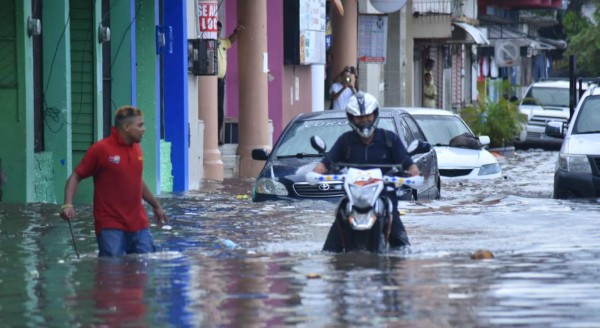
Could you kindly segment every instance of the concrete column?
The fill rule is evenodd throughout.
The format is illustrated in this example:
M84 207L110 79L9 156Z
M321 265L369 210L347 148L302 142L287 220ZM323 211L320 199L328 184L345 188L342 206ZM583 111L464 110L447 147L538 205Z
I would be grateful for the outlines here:
M342 0L344 11L344 16L340 16L336 10L332 9L331 13L332 35L332 45L331 47L333 56L332 61L332 73L334 77L340 73L344 67L349 65L356 66L358 55L357 43L358 37L358 0Z
M313 112L324 111L325 107L324 99L325 77L325 65L321 64L312 64L311 67L311 72L312 98L311 96L312 110Z
M268 99L267 16L266 0L238 0L237 5L237 16L241 23L245 26L244 37L239 38L238 51L239 86L239 123L238 127L239 137L238 153L240 157L240 167L239 174L240 178L256 177L265 162L256 161L251 158L252 148L269 148Z
M217 118L218 106L217 76L198 76L198 105L199 117L204 123L204 178L209 180L222 181L224 180L223 164L218 146Z

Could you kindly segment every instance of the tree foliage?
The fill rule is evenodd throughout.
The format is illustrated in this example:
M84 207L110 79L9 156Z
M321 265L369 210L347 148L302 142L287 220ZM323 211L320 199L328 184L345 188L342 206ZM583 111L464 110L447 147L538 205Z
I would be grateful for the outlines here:
M587 17L582 15L581 10L581 6L578 6L577 10L569 10L563 17L562 24L566 33L568 42L568 46L564 53L563 60L559 62L558 67L561 70L568 69L568 58L572 55L576 56L577 70L577 75L582 76L600 76L600 61L597 59L600 58L600 29L596 22L600 22L600 5L593 14L594 22Z

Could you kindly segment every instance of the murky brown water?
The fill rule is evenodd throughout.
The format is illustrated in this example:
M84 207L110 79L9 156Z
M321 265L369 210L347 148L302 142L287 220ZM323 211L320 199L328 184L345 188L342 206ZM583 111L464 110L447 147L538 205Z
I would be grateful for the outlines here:
M322 202L252 203L248 198L251 181L230 180L222 184L206 183L201 190L180 195L163 195L161 200L172 219L171 230L153 230L161 252L145 256L130 256L118 259L97 259L90 206L80 208L81 217L72 223L81 259L76 258L67 224L56 215L59 206L47 204L0 205L0 327L71 327L269 327L291 326L310 327L490 327L494 326L571 327L597 327L600 320L600 232L598 203L588 201L561 201L552 199L552 178L557 152L519 151L514 158L502 160L505 178L497 181L470 183L444 182L440 201L402 205L403 218L412 242L410 250L386 255L356 254L337 255L320 253L320 249L332 219L334 204ZM470 254L484 247L495 254L494 260L470 260Z

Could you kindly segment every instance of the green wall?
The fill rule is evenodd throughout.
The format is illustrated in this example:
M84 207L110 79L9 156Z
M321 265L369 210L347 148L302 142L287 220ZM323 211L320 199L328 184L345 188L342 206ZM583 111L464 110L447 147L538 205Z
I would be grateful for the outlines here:
M112 92L111 100L113 105L111 118L119 107L132 104L132 91L131 74L133 65L131 55L131 31L130 27L132 14L129 0L122 0L111 3L110 17L111 23L111 60L112 64L111 68L112 84L111 92Z
M158 187L157 170L160 148L160 143L158 125L159 117L157 117L157 68L156 63L158 59L156 54L155 37L155 24L156 14L154 6L154 0L136 0L136 6L137 10L136 21L136 94L137 106L144 112L146 127L145 135L141 144L144 152L144 179L150 190L155 193L159 192Z
M54 1L52 5L46 4L42 9L42 22L56 22L52 24L43 24L43 87L45 99L45 150L52 153L52 168L54 175L54 193L58 197L57 201L62 203L65 182L72 170L71 147L71 134L72 128L70 115L71 111L70 41L70 31L66 25L69 13L68 0Z
M73 1L78 8L82 5L81 0L64 0L45 2L42 11L42 36L43 49L44 135L44 151L34 154L33 53L32 38L27 35L27 17L31 15L31 1L0 0L0 14L4 18L0 23L0 139L0 160L8 181L2 186L4 202L57 202L62 203L65 183L91 143L102 139L102 105L103 101L102 78L102 44L98 43L96 30L101 20L101 1L87 0L86 19L77 21L75 11L70 19L69 3ZM144 178L151 190L158 192L160 179L157 175L160 158L160 145L157 103L157 57L155 49L155 26L156 16L154 0L134 0L135 8L131 7L132 0L111 1L112 100L113 112L122 105L135 104L144 111L146 123L146 134L142 144L145 156ZM85 179L80 185L75 199L75 203L90 203L93 195L93 179ZM80 30L89 16L93 21L82 35L89 35L89 42L80 36L74 45L71 41L71 36ZM84 64L76 58L83 43L87 51ZM85 145L74 149L73 142L84 140ZM136 48L132 49L132 30L135 32ZM85 117L81 116L77 108L85 108ZM134 15L137 19L132 29L131 20ZM71 71L75 65L82 65L79 70ZM136 85L132 85L132 74L135 74ZM85 95L81 89L81 84L86 84ZM79 133L83 130L85 139Z
M3 188L3 202L24 202L33 200L33 177L26 172L33 172L33 65L32 40L27 34L27 29L26 17L31 14L31 1L3 0L0 9L1 20L0 25L0 98L1 107L0 114L0 139L2 143L0 150L0 157L7 180Z

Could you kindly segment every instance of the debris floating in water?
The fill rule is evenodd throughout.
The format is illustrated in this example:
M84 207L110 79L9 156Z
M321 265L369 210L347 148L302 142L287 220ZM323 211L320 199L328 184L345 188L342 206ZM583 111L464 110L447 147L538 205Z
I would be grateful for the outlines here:
M226 239L220 238L219 241L227 248L232 249L234 249L239 246L238 245L232 241L228 239Z
M318 274L314 273L309 273L305 276L309 279L315 279L320 278L322 277Z
M494 257L493 253L491 251L483 249L479 249L481 250L478 250L472 254L471 255L471 259L477 260L488 259L493 259Z

